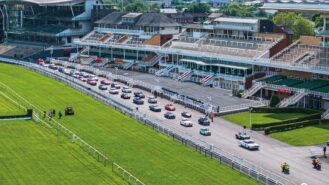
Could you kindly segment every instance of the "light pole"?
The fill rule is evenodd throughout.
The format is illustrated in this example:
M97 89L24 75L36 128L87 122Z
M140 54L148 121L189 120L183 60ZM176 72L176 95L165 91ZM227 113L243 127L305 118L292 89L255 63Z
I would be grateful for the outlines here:
M249 109L250 117L249 115L250 120L249 118L249 124L251 130L252 117L252 113L251 115L253 108L251 106Z

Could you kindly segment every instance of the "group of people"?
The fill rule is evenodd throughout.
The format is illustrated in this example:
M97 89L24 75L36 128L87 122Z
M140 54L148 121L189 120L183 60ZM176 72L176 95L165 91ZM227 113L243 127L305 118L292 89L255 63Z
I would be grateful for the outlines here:
M51 121L53 117L57 116L56 115L56 110L54 109L50 109L48 115L49 121ZM63 115L61 111L59 111L58 116L58 117L60 120ZM45 110L43 113L43 118L45 119L47 117L47 113Z

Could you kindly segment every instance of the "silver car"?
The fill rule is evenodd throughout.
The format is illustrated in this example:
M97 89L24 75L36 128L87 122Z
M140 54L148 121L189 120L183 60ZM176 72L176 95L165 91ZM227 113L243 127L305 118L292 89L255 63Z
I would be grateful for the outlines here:
M257 150L259 149L259 145L252 140L248 139L246 140L241 140L239 143L240 146L249 150Z

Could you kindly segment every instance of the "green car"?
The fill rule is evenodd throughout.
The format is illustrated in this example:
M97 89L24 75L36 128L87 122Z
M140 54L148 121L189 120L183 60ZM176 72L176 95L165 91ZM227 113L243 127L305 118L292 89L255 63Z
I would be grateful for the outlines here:
M204 136L211 136L211 133L208 128L201 128L200 130L200 134Z

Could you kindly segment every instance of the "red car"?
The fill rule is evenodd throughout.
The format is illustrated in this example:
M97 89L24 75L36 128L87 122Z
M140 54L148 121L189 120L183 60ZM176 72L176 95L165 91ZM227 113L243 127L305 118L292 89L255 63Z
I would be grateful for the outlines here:
M95 81L87 81L88 84L94 86L98 85L97 84L97 82Z
M80 77L79 80L81 80L83 82L87 82L87 78Z
M110 85L110 81L106 80L101 80L101 84L104 85Z
M171 104L167 104L165 107L166 110L171 111L175 111L175 106L174 106Z

